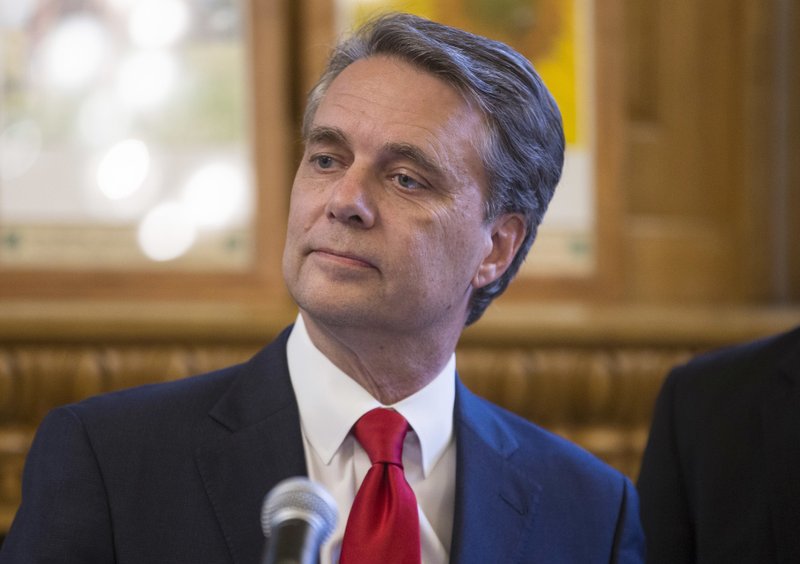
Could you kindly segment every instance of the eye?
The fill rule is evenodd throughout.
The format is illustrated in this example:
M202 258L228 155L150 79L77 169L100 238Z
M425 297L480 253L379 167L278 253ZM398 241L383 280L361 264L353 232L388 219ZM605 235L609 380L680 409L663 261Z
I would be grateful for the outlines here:
M310 158L310 162L318 168L324 170L330 169L334 166L335 162L334 158L329 155L321 154L323 155L316 155Z
M425 186L412 177L406 174L401 173L393 175L394 180L402 187L409 190L417 190L425 188Z

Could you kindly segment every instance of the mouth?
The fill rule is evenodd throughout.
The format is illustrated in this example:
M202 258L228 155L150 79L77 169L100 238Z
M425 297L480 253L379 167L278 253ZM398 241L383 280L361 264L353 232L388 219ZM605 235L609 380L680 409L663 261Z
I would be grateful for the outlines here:
M376 265L371 261L365 257L353 253L325 248L311 249L309 254L323 260L354 267L377 269Z

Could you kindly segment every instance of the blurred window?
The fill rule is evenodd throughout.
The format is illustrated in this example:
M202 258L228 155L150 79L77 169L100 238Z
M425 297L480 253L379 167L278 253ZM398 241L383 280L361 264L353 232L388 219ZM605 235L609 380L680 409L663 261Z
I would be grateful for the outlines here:
M242 271L249 267L253 257L253 228L256 193L250 143L245 5L234 0L13 0L0 2L0 268L5 270L46 268L98 270L170 268L180 270Z

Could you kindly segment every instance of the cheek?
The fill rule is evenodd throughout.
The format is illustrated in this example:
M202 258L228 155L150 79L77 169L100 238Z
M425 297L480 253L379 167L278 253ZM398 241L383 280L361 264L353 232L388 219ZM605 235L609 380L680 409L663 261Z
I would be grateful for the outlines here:
M287 221L287 231L291 234L298 230L298 226L302 224L302 207L297 197L293 195L290 201L290 203Z
M305 235L310 226L309 211L309 207L306 201L307 196L294 188L291 195L287 221L283 260L284 269L291 268L294 263L298 260L303 251Z
M290 201L288 217L288 230L290 234L298 234L309 229L316 210L320 209L320 205L314 200L312 192L302 187L295 186L292 190Z
M421 263L429 266L434 271L427 276L454 278L459 279L459 284L466 280L471 280L486 252L487 236L483 225L461 214L439 214L436 221L426 226L419 226L413 232L413 241L408 245L408 249L413 249Z
M459 225L452 229L448 237L450 250L448 256L454 270L459 272L463 282L471 282L486 257L490 254L492 246L491 233L485 224L481 221L463 219Z

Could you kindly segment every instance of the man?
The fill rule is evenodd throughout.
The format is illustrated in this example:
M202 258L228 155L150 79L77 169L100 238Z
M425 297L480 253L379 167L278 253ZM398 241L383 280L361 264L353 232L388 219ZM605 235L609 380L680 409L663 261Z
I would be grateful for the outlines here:
M641 562L642 542L635 491L627 479L576 447L472 395L456 378L454 351L463 327L477 320L492 299L503 291L527 252L562 170L564 142L558 108L528 62L507 46L409 15L392 15L373 21L335 51L322 79L310 95L303 130L306 147L293 186L283 267L286 283L300 310L297 322L247 364L178 382L125 391L56 410L43 423L26 464L23 501L0 561L118 562L256 562L264 542L258 522L262 498L280 479L306 474L330 490L343 517L322 551L322 562L379 562L576 562ZM376 540L378 522L360 538L356 526L373 456L359 427L374 412L403 425L395 453L402 449L402 460L379 461L388 472L403 469L396 483L414 526L388 527L389 556L355 555Z
M800 401L800 326L788 333L706 354L671 372L658 399L650 436L644 457L638 484L641 497L642 519L647 539L649 563L779 563L800 562Z

